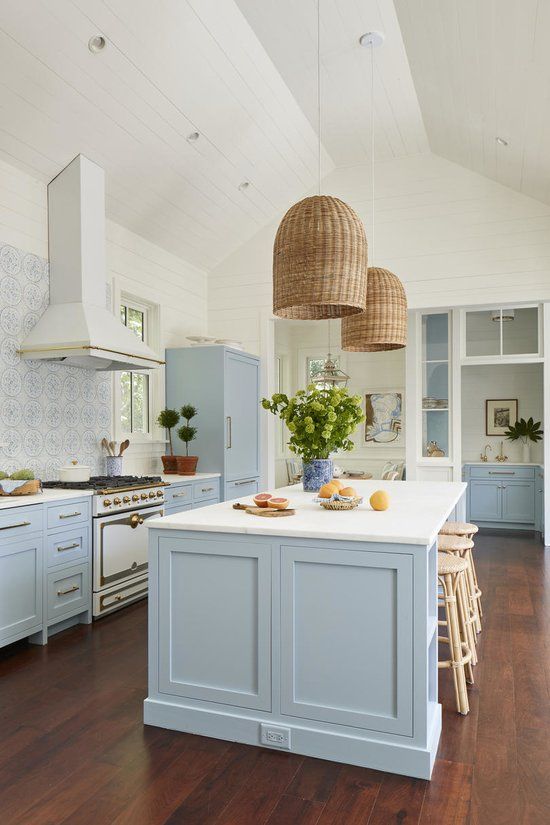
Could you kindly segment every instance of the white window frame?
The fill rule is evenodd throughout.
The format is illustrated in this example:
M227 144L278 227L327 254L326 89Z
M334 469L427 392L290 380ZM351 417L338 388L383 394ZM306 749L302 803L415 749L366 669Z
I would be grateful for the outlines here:
M164 407L164 368L160 367L152 370L126 370L113 373L113 408L114 436L115 440L120 442L127 438L134 444L151 445L155 443L165 443L165 433L156 423L157 413ZM148 387L148 432L126 432L121 425L121 406L120 374L127 371L146 374L149 378ZM160 306L123 290L115 288L113 292L115 305L113 310L120 321L120 308L122 304L144 313L144 342L152 349L158 353L160 349Z

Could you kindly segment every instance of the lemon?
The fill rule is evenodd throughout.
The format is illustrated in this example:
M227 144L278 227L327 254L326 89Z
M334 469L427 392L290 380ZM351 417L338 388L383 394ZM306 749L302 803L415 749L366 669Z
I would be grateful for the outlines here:
M383 490L376 490L371 496L369 501L371 506L373 510L382 511L389 509L390 500L389 496L387 492Z

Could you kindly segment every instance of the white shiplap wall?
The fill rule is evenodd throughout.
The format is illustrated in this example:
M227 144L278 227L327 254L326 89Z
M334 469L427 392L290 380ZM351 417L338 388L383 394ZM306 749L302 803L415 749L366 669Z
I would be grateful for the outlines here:
M159 350L163 352L165 347L185 345L187 335L204 333L206 329L207 309L207 277L205 272L117 224L107 221L107 277L113 280L115 298L122 291L160 306L161 333ZM47 259L47 205L45 185L17 169L0 161L0 243L9 244ZM125 456L125 471L131 473L159 471L161 467L159 457L164 452L162 442L151 445L132 445ZM155 377L159 387L163 387L164 380L163 371L159 369ZM164 434L158 430L154 435L159 440Z
M379 163L376 167L375 249L372 257L371 186L370 168L363 166L338 168L324 179L323 192L341 197L357 211L365 224L370 244L371 262L390 268L403 279L411 308L469 305L496 300L506 302L550 299L550 207L435 155L417 156ZM253 352L260 352L262 319L271 313L271 266L272 247L276 223L265 228L213 270L209 277L209 333L238 338Z

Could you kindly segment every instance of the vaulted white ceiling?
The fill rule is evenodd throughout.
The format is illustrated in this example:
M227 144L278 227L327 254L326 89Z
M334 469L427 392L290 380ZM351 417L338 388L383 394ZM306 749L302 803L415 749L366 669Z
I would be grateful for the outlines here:
M539 200L550 203L550 50L548 43L550 31L550 3L543 0L394 0L432 151ZM503 138L509 146L497 144L496 137Z

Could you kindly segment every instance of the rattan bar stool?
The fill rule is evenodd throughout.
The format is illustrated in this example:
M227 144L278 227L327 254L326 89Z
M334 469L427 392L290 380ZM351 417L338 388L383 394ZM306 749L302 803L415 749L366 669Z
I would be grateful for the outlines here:
M464 537L473 541L473 537L477 533L479 528L474 523L460 522L453 522L449 521L444 524L440 531L440 535L455 535ZM476 631L481 633L481 619L483 615L481 600L482 592L479 587L474 559L471 549L468 553L474 585L474 595L476 602Z
M439 552L452 554L463 559L467 565L464 578L460 581L460 586L466 607L466 624L467 640L472 653L472 664L476 665L478 660L476 649L477 638L476 633L478 621L475 594L475 586L473 578L471 562L468 555L471 551L473 544L471 540L464 537L453 535L439 535L438 540L438 548Z
M467 640L466 625L465 621L467 608L464 602L464 587L460 587L464 580L467 564L466 560L449 553L438 553L438 580L442 588L442 595L438 603L445 609L445 620L439 620L438 625L447 627L447 636L438 636L438 641L448 643L450 650L450 659L438 661L438 668L451 668L453 675L457 708L459 713L466 715L469 711L469 704L466 685L466 681L473 683L473 676L471 664L472 653Z

